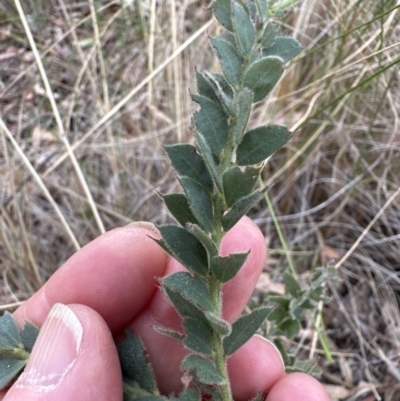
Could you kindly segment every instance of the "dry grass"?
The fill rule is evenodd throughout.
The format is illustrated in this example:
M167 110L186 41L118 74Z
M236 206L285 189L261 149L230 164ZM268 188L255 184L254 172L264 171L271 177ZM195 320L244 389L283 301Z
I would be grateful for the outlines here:
M39 59L35 55L13 0L2 0L0 8L0 265L2 274L1 301L3 309L25 300L76 250L104 231L134 220L148 220L161 224L169 219L155 190L171 193L177 184L162 151L162 144L191 140L189 129L192 108L188 88L193 88L194 68L218 68L209 48L206 31L211 34L217 29L205 7L207 2L199 0L173 1L24 0L22 6ZM400 400L400 314L399 310L400 232L400 133L399 129L400 89L398 68L400 40L398 0L304 0L280 25L283 32L294 32L307 51L292 65L275 93L263 104L257 106L252 125L278 120L297 129L295 139L266 166L263 175L265 181L273 184L269 194L292 259L299 273L305 276L317 266L332 264L338 267L339 282L328 287L333 299L323 310L323 321L333 362L327 363L316 339L312 324L306 320L301 338L290 344L299 356L321 355L322 379L334 400ZM252 214L270 243L269 269L278 273L287 267L283 249L266 204L261 204ZM37 60L43 63L42 76Z

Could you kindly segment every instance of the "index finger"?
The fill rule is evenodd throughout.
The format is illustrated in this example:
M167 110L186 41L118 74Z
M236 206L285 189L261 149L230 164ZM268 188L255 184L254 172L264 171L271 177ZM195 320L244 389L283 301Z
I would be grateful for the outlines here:
M14 316L21 327L26 319L41 326L54 303L73 304L82 304L90 307L97 311L105 320L113 334L120 332L126 327L149 301L157 288L157 278L163 275L166 267L168 258L164 251L149 236L159 239L159 233L151 223L134 223L130 225L112 230L97 238L72 256L64 265L60 267L44 286L23 305L14 312Z

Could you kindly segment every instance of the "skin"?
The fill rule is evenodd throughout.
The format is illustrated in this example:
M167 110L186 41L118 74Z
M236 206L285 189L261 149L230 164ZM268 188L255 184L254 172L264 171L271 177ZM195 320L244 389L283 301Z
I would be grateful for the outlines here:
M0 393L0 401L68 401L72 400L121 401L121 375L114 340L120 338L125 327L130 327L142 337L146 345L161 390L166 393L179 390L182 386L179 365L186 352L179 343L154 331L153 325L181 330L180 318L158 289L158 278L184 269L178 262L168 257L150 237L159 238L153 226L146 223L137 223L108 232L97 238L71 257L50 279L45 285L13 314L20 325L28 319L41 327L53 304L58 303L68 305L76 315L83 327L83 338L76 362L54 391L44 393L31 388L13 386L6 392ZM229 358L228 367L235 401L248 400L258 392L268 393L265 401L330 401L328 396L321 385L310 376L298 373L286 375L279 353L272 344L258 336L254 337ZM247 303L265 263L266 253L264 236L249 218L244 218L224 237L221 249L221 255L250 250L250 255L238 275L224 286L223 295L224 317L231 322L238 317Z

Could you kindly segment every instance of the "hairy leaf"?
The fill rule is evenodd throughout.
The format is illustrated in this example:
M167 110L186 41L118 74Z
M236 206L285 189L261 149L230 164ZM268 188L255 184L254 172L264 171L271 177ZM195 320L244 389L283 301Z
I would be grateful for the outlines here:
M230 33L226 33L211 39L212 46L216 49L218 56L220 60L222 70L226 78L232 86L237 87L240 83L242 75L243 63L243 58L239 53L236 46L235 42L234 35Z
M301 292L301 288L299 283L298 282L295 277L294 277L289 273L285 273L284 276L284 281L286 290L292 297L297 298Z
M22 342L19 329L13 317L9 312L5 312L0 319L0 352L3 350L12 350L16 348L19 348Z
M226 336L230 334L231 332L231 325L226 320L212 312L206 312L206 317L211 326L218 334L222 336Z
M166 145L165 149L174 167L179 175L184 175L189 177L200 183L208 191L212 192L213 188L213 183L207 168L202 158L197 152L194 146L187 144L176 144L174 145Z
M39 332L39 328L33 324L28 321L26 321L23 329L20 333L23 345L28 352L31 352L34 344L36 342Z
M12 358L8 358L0 357L0 389L3 389L9 385L12 381L20 372L24 368L26 364L27 360L21 360Z
M222 192L222 178L220 173L217 167L211 150L207 142L200 132L195 132L195 135L199 149L204 158L204 161L216 185L220 192Z
M226 257L217 256L213 257L211 264L211 269L218 280L223 283L227 282L235 276L247 258L248 252L246 253L233 253Z
M181 225L184 226L188 223L193 223L194 225L197 221L192 212L190 208L188 198L183 194L174 193L176 194L170 194L162 195L164 201L167 207L170 212Z
M201 243L197 239L194 235L185 229L177 226L169 225L158 226L162 236L162 241L156 240L160 245L165 245L170 253L180 262L192 272L201 276L206 276L208 272L208 267L207 254L205 249Z
M233 167L225 172L223 176L223 184L225 200L227 206L230 207L242 197L247 195L253 190L257 180L260 170L259 168L249 167L246 168L245 171L241 171L239 167Z
M198 225L192 224L188 224L186 228L201 242L207 251L208 254L210 258L218 254L218 250L216 246L212 240L207 233L202 230Z
M242 54L245 56L249 55L253 47L255 40L255 28L248 14L242 5L234 0L233 5L233 22L235 33L235 37L239 48Z
M299 42L295 38L287 37L277 36L273 44L268 47L262 49L263 56L267 57L270 56L276 56L282 59L285 63L289 61L298 55L303 49Z
M211 329L209 325L205 324L201 321L190 318L185 318L183 322L183 326L186 334L186 336L183 342L186 347L192 350L203 354L210 355L212 352L213 347L212 340L212 334Z
M180 179L181 184L183 187L189 199L190 203L190 208L197 220L207 231L211 232L213 227L213 209L212 202L209 195L203 187L196 181L183 175Z
M250 67L245 71L243 84L254 91L254 102L257 102L265 98L271 91L279 81L283 73L283 63L281 58L273 56L269 57L264 57L250 65Z
M222 224L225 231L227 231L233 227L240 219L242 217L249 211L251 207L259 201L263 196L261 192L256 191L246 196L239 199L226 214L222 217Z
M146 350L142 341L137 335L133 335L131 331L128 329L125 331L126 339L117 346L123 377L127 379L135 382L143 389L151 393L158 391L153 370L151 366L147 361Z
M239 143L247 126L251 110L253 99L253 92L245 88L239 92L234 102L235 106L236 124L234 128L234 143L237 144Z
M260 163L273 154L280 148L287 143L291 136L291 134L284 125L271 125L259 127L247 132L244 136L242 141L237 148L237 164L242 166Z
M213 152L219 154L224 147L228 136L228 124L227 120L228 116L220 104L215 102L204 96L192 94L192 99L196 102L201 105L201 109L194 114L194 121L199 132L203 135Z
M208 288L205 282L199 278L187 272L178 272L161 279L163 286L167 287L172 290L176 291L186 299L194 304L204 310L212 311L213 309L210 293Z
M231 8L231 0L214 0L209 6L209 8L213 10L215 16L218 20L224 27L230 31L233 31L233 28L231 16L232 13Z
M219 385L224 384L225 380L224 377L219 374L214 365L211 361L205 359L197 355L190 355L184 359L182 366L184 370L191 372L197 377L197 379L203 383L211 385Z
M218 75L205 72L205 75L209 80L214 89L217 100L228 114L232 116L235 114L234 106L233 101L233 94L230 85L225 82L225 85L222 84L220 80Z
M266 48L273 45L275 41L276 34L277 34L275 26L270 21L265 27L262 36L261 43L262 47Z
M232 331L229 336L224 338L223 342L224 350L227 355L231 355L244 344L254 335L266 318L271 311L271 308L265 307L261 307L254 310L248 315L242 316L233 323L232 327Z

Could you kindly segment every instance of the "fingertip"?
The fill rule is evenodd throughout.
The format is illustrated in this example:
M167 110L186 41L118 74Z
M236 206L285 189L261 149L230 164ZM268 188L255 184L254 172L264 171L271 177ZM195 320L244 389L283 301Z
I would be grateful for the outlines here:
M228 367L230 379L235 401L248 400L255 396L259 392L264 393L268 392L275 384L285 376L285 368L280 353L274 345L268 340L261 336L255 335L237 351L231 357L228 361Z
M276 383L268 394L266 401L290 401L294 400L311 401L330 401L329 397L322 385L314 378L304 373L292 373L284 377Z

